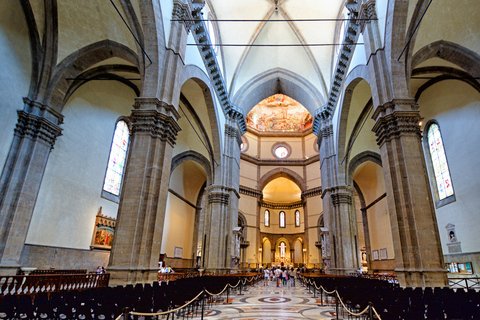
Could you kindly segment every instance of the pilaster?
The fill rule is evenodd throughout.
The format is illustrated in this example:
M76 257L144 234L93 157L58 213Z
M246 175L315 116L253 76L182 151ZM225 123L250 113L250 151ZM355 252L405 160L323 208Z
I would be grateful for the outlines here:
M430 186L421 144L421 133L419 125L421 118L418 111L418 106L413 99L397 99L378 107L373 116L376 121L373 130L377 137L377 142L380 148L385 178L385 184L395 252L396 272L401 286L430 287L442 287L447 285L446 271L443 266L443 258L435 213L431 196Z
M179 114L173 106L154 98L137 98L132 113L132 134L122 190L117 219L116 235L113 245L108 269L111 274L111 285L143 282L153 282L157 277L159 256L164 223L173 148L177 133L181 129L178 124Z
M14 133L14 137L0 181L0 274L15 274L16 269L20 266L20 258L24 247L29 225L37 198L41 183L50 153L54 146L57 137L61 135L62 130L60 126L63 122L63 116L50 107L24 97L25 109L17 111L18 121Z

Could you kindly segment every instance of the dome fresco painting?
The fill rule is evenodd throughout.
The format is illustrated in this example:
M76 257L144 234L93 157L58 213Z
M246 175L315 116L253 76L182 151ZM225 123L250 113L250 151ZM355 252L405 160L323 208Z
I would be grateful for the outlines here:
M284 131L289 132L304 132L312 127L313 119L309 112L298 102L288 96L281 94L275 94L259 102L250 112L246 118L247 126L257 131L272 132L280 132Z

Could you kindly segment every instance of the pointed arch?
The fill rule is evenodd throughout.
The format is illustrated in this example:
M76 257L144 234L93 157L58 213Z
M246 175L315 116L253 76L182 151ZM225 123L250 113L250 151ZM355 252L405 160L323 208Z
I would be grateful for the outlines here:
M292 181L299 187L301 191L306 191L306 182L302 177L292 170L287 168L276 168L266 173L258 182L258 189L263 190L267 184L277 178L282 177L288 178Z
M276 93L282 93L294 99L300 103L313 115L316 109L320 108L325 102L325 96L310 82L301 76L283 68L275 68L259 74L243 85L236 93L232 101L233 104L239 107L243 110L245 115L260 101Z
M103 40L89 45L71 54L62 61L55 69L54 73L50 82L49 89L46 95L46 104L49 105L57 111L61 113L67 98L67 91L70 95L74 92L69 88L73 85L69 79L75 79L84 71L94 65L102 61L115 57L123 59L138 67L138 57L134 51L124 45L114 41L108 40Z
M177 167L184 162L191 160L196 162L200 164L206 173L207 179L207 186L211 185L213 181L212 170L211 164L208 159L199 153L195 151L189 150L177 155L172 158L172 162L171 166L170 175L174 172Z

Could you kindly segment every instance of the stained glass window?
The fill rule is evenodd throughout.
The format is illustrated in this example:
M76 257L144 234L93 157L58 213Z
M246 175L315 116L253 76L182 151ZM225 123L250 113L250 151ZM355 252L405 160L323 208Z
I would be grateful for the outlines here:
M129 141L129 130L127 125L125 121L118 121L115 130L109 158L108 165L104 182L103 190L117 196L121 193L120 192L123 175L127 150Z
M285 212L283 211L282 210L279 214L279 224L281 228L285 228L286 226L285 216Z
M269 210L265 210L265 217L264 221L265 219L264 225L267 227L271 226L270 225L270 214Z
M430 125L428 132L428 137L429 149L435 177L439 199L441 200L453 195L454 193L445 152L443 145L443 141L441 135L438 125L434 123L435 124Z
M295 226L298 227L300 226L300 214L299 210L296 210L295 213Z
M283 146L279 146L281 147L277 147L274 152L275 152L275 155L279 158L285 158L288 154L289 153L287 148Z

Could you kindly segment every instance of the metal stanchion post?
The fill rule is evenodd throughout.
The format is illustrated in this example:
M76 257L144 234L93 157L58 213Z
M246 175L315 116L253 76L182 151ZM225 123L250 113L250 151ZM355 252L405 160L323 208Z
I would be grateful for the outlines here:
M229 291L230 287L227 287L227 297L226 302L223 303L225 304L229 304L228 300L229 302Z
M320 292L321 296L321 306L323 306L323 288Z
M238 295L243 295L242 292L243 283L240 279L239 287L241 288L239 288L240 292Z
M369 319L372 320L373 320L373 308L372 310L373 306L373 303L371 302L369 302Z
M125 320L129 319L129 308L127 307L126 306L123 310L123 319Z
M201 316L201 320L203 320L204 314L205 305L205 301L206 297L204 296L205 294L205 290L204 288L204 293L201 295L202 299L202 307Z
M316 298L316 287L314 282L313 286L313 290L314 294L313 298Z
M338 320L339 318L339 310L338 295L335 295L335 299L336 311L336 319ZM335 290L336 291L338 292L336 287Z

